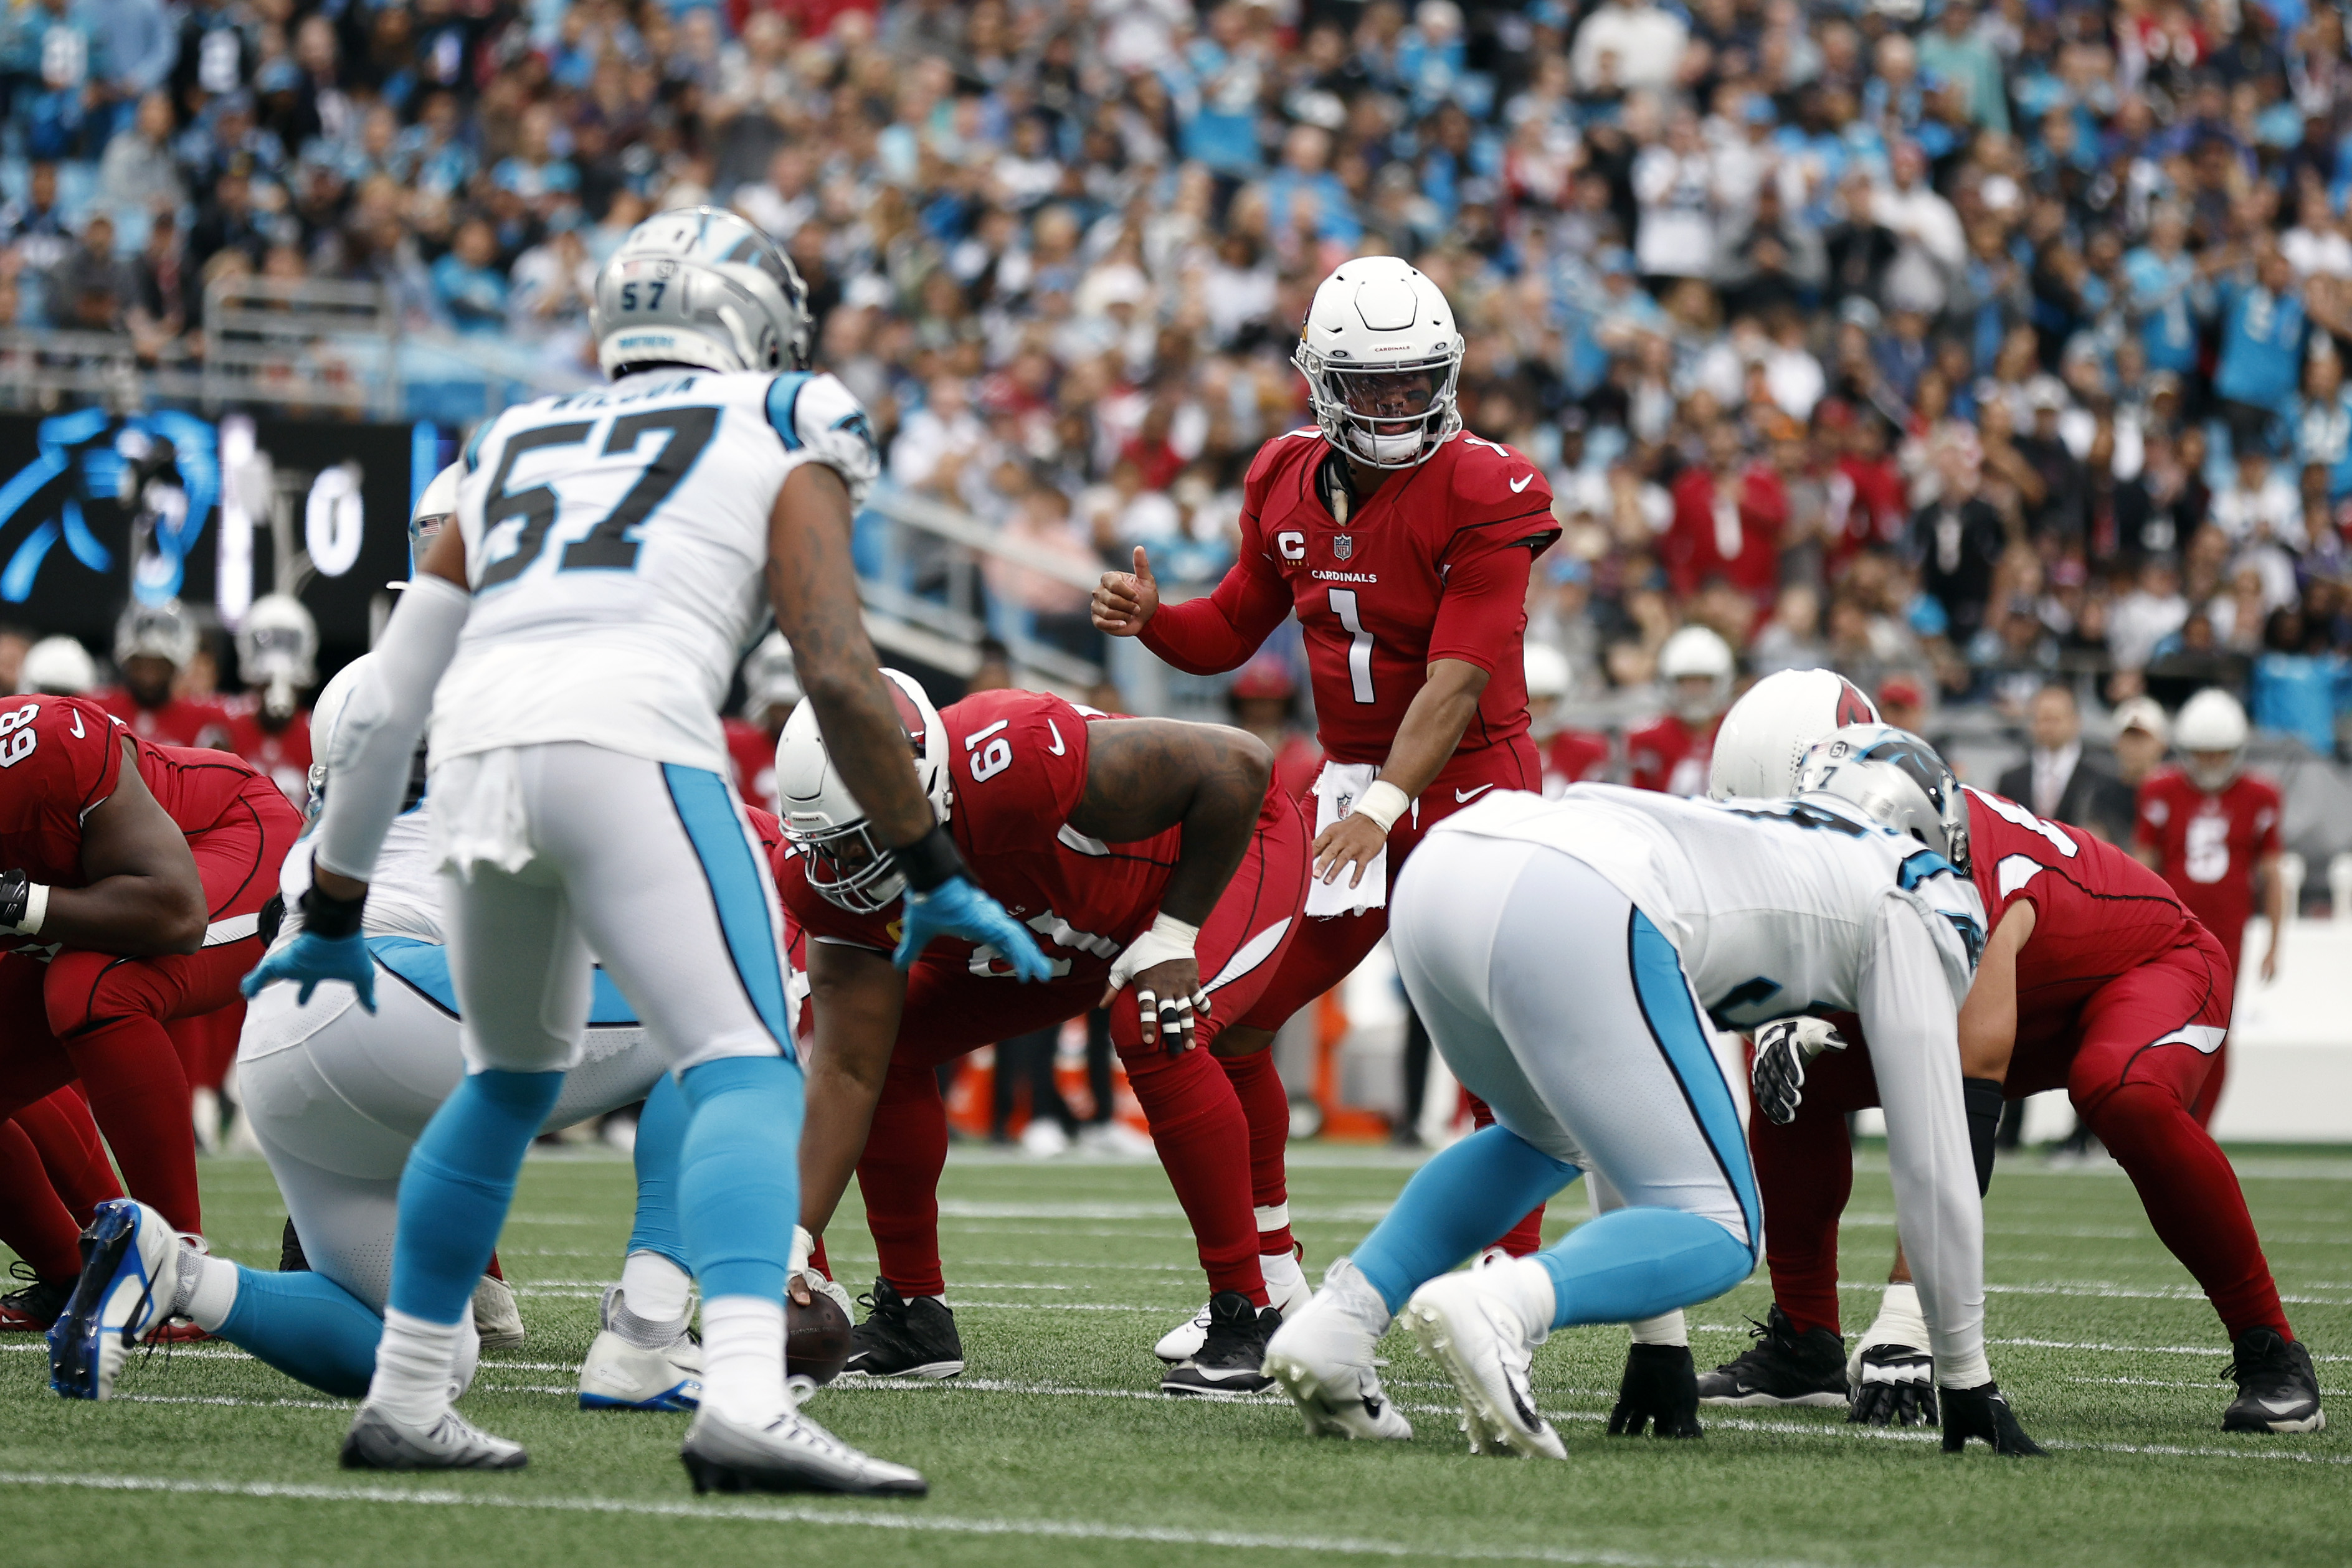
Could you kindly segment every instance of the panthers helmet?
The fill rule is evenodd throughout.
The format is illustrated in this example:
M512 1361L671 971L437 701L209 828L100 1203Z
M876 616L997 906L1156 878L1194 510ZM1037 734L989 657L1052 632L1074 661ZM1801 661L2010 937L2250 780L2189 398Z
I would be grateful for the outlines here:
M94 660L78 638L58 634L34 643L25 654L18 675L17 691L28 695L79 695L88 694L98 686L98 673Z
M692 366L722 372L803 371L809 363L814 332L805 285L784 250L751 222L731 212L705 206L671 209L635 226L597 274L590 318L602 369L614 378L654 365Z
M1794 792L1798 770L1807 752L1817 742L1847 725L1879 723L1880 715L1870 698L1843 676L1826 669L1780 671L1756 683L1727 713L1714 740L1707 792L1709 799L1782 798Z
M194 659L198 648L198 628L176 599L156 601L134 601L125 608L117 622L112 656L118 667L134 657L157 657L178 668L184 668Z
M1465 346L1444 294L1423 273L1394 256L1363 256L1343 263L1318 287L1306 315L1292 361L1307 382L1315 420L1327 440L1360 464L1383 469L1410 469L1428 460L1444 442L1464 428L1455 396Z
M803 703L786 722L777 745L775 790L785 837L801 855L810 887L835 905L858 914L887 910L905 891L904 876L895 867L893 852L875 838L864 811L829 758L814 706ZM919 780L940 821L947 821L951 801L949 769L950 746L940 716L919 683L900 671L883 669L910 748Z
M444 467L417 497L408 526L412 574L421 568L430 547L445 527L452 521L457 507L457 495L463 463L458 461Z
M1970 866L1968 806L1956 777L1933 747L1911 733L1876 722L1846 726L1812 746L1797 771L1797 795L1822 794L1853 804L1885 825L1918 841L1966 876Z

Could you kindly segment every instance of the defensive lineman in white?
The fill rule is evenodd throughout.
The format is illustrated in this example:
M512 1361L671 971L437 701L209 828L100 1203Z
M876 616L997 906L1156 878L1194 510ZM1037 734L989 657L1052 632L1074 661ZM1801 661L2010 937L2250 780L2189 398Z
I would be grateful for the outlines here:
M441 863L468 1073L419 1137L403 1178L388 1308L372 1383L341 1453L348 1468L516 1469L523 1450L471 1427L450 1407L450 1373L467 1300L509 1207L523 1155L579 1059L591 1003L591 957L601 960L660 1049L689 1109L677 1191L686 1252L704 1297L705 1392L681 1454L697 1489L921 1492L921 1476L856 1452L798 1414L783 1378L782 1295L793 1230L802 1080L790 1039L774 886L727 773L718 708L740 653L761 630L761 577L837 763L908 877L901 962L945 930L994 944L1024 972L1045 973L1028 934L972 884L930 810L861 622L848 556L850 517L877 462L862 412L836 381L805 372L811 329L803 284L781 249L741 218L705 208L666 212L635 228L598 275L593 324L610 389L508 409L468 446L455 525L435 541L337 730L303 930L247 980L349 981L373 1007L373 964L360 934L366 887L430 710L434 852Z
M1822 768L1815 791L1795 800L1717 805L1607 786L1574 786L1558 800L1499 793L1434 829L1400 879L1392 936L1405 987L1457 1078L1493 1107L1498 1123L1424 1165L1381 1225L1270 1343L1268 1364L1318 1435L1402 1438L1411 1430L1379 1390L1372 1349L1398 1311L1459 1389L1473 1449L1565 1456L1561 1440L1536 1409L1528 1377L1532 1349L1555 1327L1612 1321L1637 1325L1612 1429L1695 1435L1696 1375L1675 1309L1718 1295L1750 1272L1761 1245L1759 1206L1735 1102L1709 1045L1709 1027L1746 1028L1816 1005L1855 1009L1904 1044L1882 1079L1906 1242L1915 1229L1946 1398L1946 1448L1979 1436L2005 1452L2034 1451L1997 1390L1984 1355L1981 1219L1958 1083L1955 1023L1982 938L1980 904L1942 856L1948 824L1912 771L1941 761L1914 740L1919 758ZM1446 1273L1482 1243L1587 1169L1603 1180L1604 1213L1538 1256Z

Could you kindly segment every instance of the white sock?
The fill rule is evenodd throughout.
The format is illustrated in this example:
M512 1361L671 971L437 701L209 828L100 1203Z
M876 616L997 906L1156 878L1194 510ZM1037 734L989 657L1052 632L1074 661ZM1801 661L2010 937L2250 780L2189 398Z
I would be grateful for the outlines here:
M208 1333L218 1333L232 1312L239 1291L238 1267L226 1260L184 1249L180 1260L180 1287L176 1296L175 1315L184 1315Z
M702 1400L712 1412L738 1424L761 1427L794 1408L784 1381L784 1310L781 1300L771 1301L753 1296L729 1295L706 1300L702 1309L704 1371Z
M688 1309L691 1288L691 1278L671 1260L655 1252L639 1250L627 1254L620 1280L626 1308L638 1318L654 1324L683 1323Z
M436 1323L388 1308L366 1401L404 1423L420 1427L431 1427L449 1407L451 1388L461 1339L469 1326L467 1320L447 1324Z
M1878 1315L1863 1338L1861 1344L1906 1344L1923 1351L1929 1348L1927 1330L1915 1283L1890 1283L1885 1290Z
M1684 1312L1677 1309L1657 1316L1634 1322L1629 1325L1633 1343L1683 1347L1688 1344L1687 1324Z
M1532 1259L1517 1259L1476 1271L1475 1279L1514 1307L1531 1342L1540 1342L1550 1333L1557 1307L1557 1291L1549 1270Z
M1286 1252L1261 1254L1259 1260L1262 1276L1271 1301L1277 1304L1285 1301L1303 1301L1309 1292L1309 1287L1302 1268L1292 1252Z

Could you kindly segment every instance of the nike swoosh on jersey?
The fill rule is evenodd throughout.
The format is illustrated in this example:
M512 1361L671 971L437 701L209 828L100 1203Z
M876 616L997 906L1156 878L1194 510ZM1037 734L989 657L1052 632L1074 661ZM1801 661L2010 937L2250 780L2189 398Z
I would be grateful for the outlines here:
M1510 482L1508 486L1515 494L1523 492L1532 482L1534 476L1530 474L1517 480Z
M1457 804L1465 803L1495 787L1492 783L1477 787L1467 791L1455 789L1454 794Z
M72 723L74 736L78 738L85 737L85 732L78 711L68 709L69 716Z

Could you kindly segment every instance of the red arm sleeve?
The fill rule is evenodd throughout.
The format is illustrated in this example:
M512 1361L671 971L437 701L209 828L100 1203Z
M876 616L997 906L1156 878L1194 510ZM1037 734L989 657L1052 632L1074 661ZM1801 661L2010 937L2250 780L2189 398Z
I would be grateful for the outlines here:
M1202 675L1235 669L1247 661L1292 609L1292 596L1286 584L1272 570L1252 539L1245 539L1242 555L1210 595L1179 604L1163 604L1144 626L1139 640L1167 663L1189 674Z
M1523 657L1521 639L1533 554L1531 547L1519 542L1486 549L1453 567L1446 579L1428 648L1428 660L1458 659L1491 673L1500 664Z

